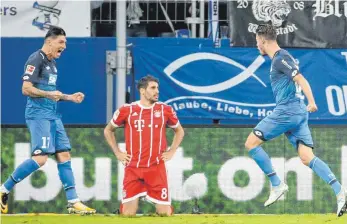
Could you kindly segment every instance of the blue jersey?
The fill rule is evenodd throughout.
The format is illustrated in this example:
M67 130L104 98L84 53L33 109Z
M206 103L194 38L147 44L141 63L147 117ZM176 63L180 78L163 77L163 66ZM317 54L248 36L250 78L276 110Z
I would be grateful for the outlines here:
M300 86L295 82L294 83L293 78L299 73L299 69L297 64L292 56L285 50L281 49L282 50L277 51L274 56L272 60L271 68L270 73L270 77L272 89L276 100L276 104L279 105L287 104L287 103L295 101L299 101L299 99L304 99L304 96L302 95Z
M270 140L284 133L292 145L298 150L299 144L303 144L312 148L313 148L313 140L308 125L308 113L305 105L303 101L304 98L301 92L301 89L298 84L293 81L294 77L299 74L298 66L292 56L285 50L281 49L275 53L272 61L270 73L271 84L276 101L276 107L272 113L266 117L254 128L253 133L264 141Z
M31 55L30 56L25 64L24 70L24 74L21 80L31 82L33 86L41 90L48 91L52 91L56 90L57 74L56 62L53 60L49 60L46 55L42 50L38 50ZM52 120L60 118L60 116L57 112L57 102L53 100L47 98L39 97L28 97L26 106L25 115L25 119L45 119Z

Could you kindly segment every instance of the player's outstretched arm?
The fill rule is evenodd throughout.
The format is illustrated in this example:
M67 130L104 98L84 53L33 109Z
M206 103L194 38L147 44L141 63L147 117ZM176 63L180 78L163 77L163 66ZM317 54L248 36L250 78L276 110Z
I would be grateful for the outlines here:
M301 88L303 92L307 98L308 102L307 109L307 111L312 112L314 112L318 110L317 106L316 106L312 91L310 86L308 82L304 77L303 75L299 74L297 74L293 79Z
M169 151L163 153L161 158L163 159L161 160L167 161L171 159L175 153L178 147L181 143L184 137L184 130L182 126L180 125L178 125L177 128L173 129L175 133L174 136L171 146Z
M34 87L33 83L32 83L28 81L24 81L22 87L22 94L26 96L35 97L42 97L51 99L55 101L59 101L61 98L63 94L59 91L47 91L41 90L35 87Z
M120 150L116 141L115 130L116 128L110 123L108 123L104 130L104 136L108 144L111 148L113 152L119 161L120 161L125 165L129 163L130 161L130 155L125 152L120 151Z

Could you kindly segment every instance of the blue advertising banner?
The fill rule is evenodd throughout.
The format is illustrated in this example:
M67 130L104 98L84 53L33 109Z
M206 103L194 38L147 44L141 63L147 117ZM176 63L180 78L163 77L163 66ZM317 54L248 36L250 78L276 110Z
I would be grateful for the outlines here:
M138 41L133 47L134 61L136 80L147 74L152 74L160 79L160 100L170 105L176 110L179 117L185 119L197 118L222 119L238 122L251 121L250 123L255 123L272 112L275 102L271 87L269 75L271 60L267 57L261 56L256 48L234 48L226 47L216 48L202 44L197 40L190 40L191 44L179 44L175 42L163 42L156 45L149 44L144 41ZM310 121L319 124L347 124L347 49L288 49L299 64L301 73L306 77L310 84L316 100L319 110L310 115Z
M274 107L274 100L269 79L270 59L260 56L257 50L253 48L229 48L229 41L222 40L220 48L215 48L212 39L142 38L129 38L128 42L133 54L135 81L147 74L151 74L160 78L160 100L173 106L177 112L183 124L211 124L212 119L220 119L220 123L237 124L254 124L271 112ZM106 117L106 50L115 50L115 38L69 38L67 49L57 62L59 71L59 90L68 93L80 91L86 94L85 101L81 104L76 104L64 102L59 103L59 112L63 114L63 124L90 124L103 125L108 121ZM298 61L301 71L311 84L319 110L310 115L310 122L317 124L347 124L347 49L288 49ZM2 47L1 70L1 124L12 125L25 125L24 114L26 99L21 92L23 66L29 55L42 46L43 38L1 38ZM129 86L133 84L131 76L127 76ZM137 94L137 90L131 89L132 94ZM20 45L20 54L15 53Z

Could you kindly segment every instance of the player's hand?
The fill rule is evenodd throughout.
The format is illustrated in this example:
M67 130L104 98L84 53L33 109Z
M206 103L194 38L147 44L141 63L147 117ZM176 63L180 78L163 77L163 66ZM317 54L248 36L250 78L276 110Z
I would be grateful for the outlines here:
M63 96L63 93L59 91L47 91L47 93L46 97L50 99L55 101L59 101Z
M307 106L307 111L311 113L317 111L318 109L317 105L314 103L309 103Z
M119 151L115 153L116 156L118 160L122 162L125 166L130 162L131 156L125 152L124 152Z
M171 160L175 152L173 150L169 150L169 151L164 152L161 157L162 160L166 162L167 161Z
M71 101L75 103L80 103L84 100L84 96L85 97L83 93L79 92L72 94L71 97Z

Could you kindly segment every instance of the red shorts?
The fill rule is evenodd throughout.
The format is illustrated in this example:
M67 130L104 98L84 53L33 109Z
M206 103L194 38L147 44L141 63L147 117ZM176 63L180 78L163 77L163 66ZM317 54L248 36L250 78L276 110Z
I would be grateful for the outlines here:
M167 172L164 161L162 163L145 168L127 167L125 169L123 184L123 196L122 203L128 202L140 197L146 197L146 199L156 204L171 205L171 198L169 194L167 175Z

